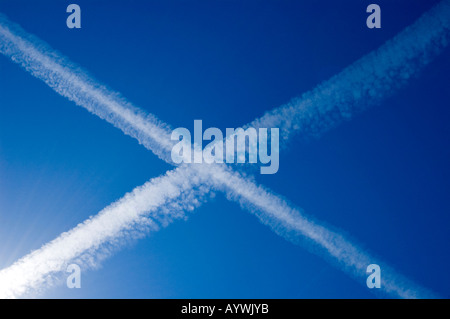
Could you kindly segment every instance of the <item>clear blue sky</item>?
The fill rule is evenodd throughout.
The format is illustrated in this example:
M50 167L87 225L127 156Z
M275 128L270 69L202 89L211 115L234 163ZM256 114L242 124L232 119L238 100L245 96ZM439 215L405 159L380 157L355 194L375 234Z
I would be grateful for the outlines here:
M193 119L202 119L204 127L238 127L314 87L378 46L411 23L436 2L430 0L360 1L48 1L0 0L0 12L46 42L136 105L175 127L193 127ZM280 170L274 175L255 175L256 180L284 196L308 214L342 230L392 266L400 273L445 297L450 297L449 251L450 205L449 91L450 53L448 48L412 82L389 99L313 141L295 140L280 156ZM16 260L73 227L139 185L172 168L123 133L60 96L6 58L0 55L0 268L6 267ZM304 249L281 238L236 204L218 193L216 198L190 214L188 220L175 222L164 229L125 247L103 263L100 269L82 273L82 288L71 290L63 286L47 291L43 297L126 298L374 298L368 288ZM366 6L374 1L382 7L382 29L371 30L366 27ZM74 2L82 8L82 28L78 30L66 28L66 6Z

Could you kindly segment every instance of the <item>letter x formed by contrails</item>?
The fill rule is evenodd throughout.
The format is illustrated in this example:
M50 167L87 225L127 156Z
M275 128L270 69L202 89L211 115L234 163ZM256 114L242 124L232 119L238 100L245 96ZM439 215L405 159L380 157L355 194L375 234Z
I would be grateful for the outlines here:
M344 236L318 224L273 192L245 178L225 164L203 164L190 166L182 165L138 188L94 217L0 272L0 296L15 297L44 284L49 274L61 271L61 267L85 252L97 249L114 234L120 232L124 224L129 225L135 220L142 218L145 212L154 211L167 202L174 203L186 210L190 208L183 206L184 196L195 187L200 187L204 192L211 188L222 190L249 209L281 236L296 243L298 236L306 237L320 249L322 254L352 276L361 277L369 264L380 264L356 245L348 241ZM357 61L342 72L302 97L257 119L245 127L279 127L285 141L296 131L307 134L309 128L315 133L329 129L335 124L336 112L342 118L348 118L365 107L381 100L403 85L445 48L448 42L450 26L450 0L444 0L380 48ZM42 80L58 93L112 124L134 138L162 159L170 163L171 146L169 127L152 116L146 115L83 73L77 73L78 68L35 39L31 40L26 33L0 16L0 52L9 57L36 77ZM383 265L383 290L393 296L407 298L429 296L434 294L402 277L389 267ZM143 205L147 193L153 196L150 204ZM105 223L107 216L115 217Z

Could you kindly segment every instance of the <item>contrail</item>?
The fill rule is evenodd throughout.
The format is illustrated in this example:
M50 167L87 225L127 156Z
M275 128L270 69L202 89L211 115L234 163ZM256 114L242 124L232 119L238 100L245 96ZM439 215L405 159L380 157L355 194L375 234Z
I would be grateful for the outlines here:
M280 144L286 143L294 135L300 134L304 137L320 135L345 120L350 119L356 114L388 97L401 88L414 77L439 54L448 46L450 23L450 4L449 0L444 0L432 8L412 24L377 49L369 53L353 63L342 71L301 96L293 99L283 106L272 110L247 125L247 127L279 127L282 140Z
M200 201L206 198L209 190L199 175L186 167L179 167L136 188L119 200L108 206L95 216L88 219L71 230L62 234L39 249L22 258L9 267L0 271L0 298L14 298L34 293L59 281L59 277L66 269L68 265L73 262L84 268L93 267L102 259L110 254L113 249L123 244L124 239L137 237L150 230L154 231L176 219L183 218L186 211L190 211L200 205Z
M167 161L167 151L173 146L167 138L170 127L152 117L146 118L127 102L98 84L72 65L56 55L45 47L43 52L33 45L37 40L26 40L24 36L18 36L9 28L0 23L0 51L25 68L37 77L43 80L60 94L65 96L122 129L127 134L136 138L145 146ZM193 171L203 172L208 171L211 182L216 187L223 190L256 213L259 218L281 235L296 242L299 234L307 238L325 252L319 254L335 260L345 270L353 275L364 276L361 272L369 260L373 262L361 249L351 244L341 236L305 218L302 213L289 205L275 194L242 178L238 175L221 166L194 166ZM448 30L449 4L446 0L425 14L412 26L406 29L396 37L396 42L403 42L396 49L410 49L412 42L411 37L415 38L418 33L427 35L423 45L415 46L415 50L408 50L410 61L419 60L416 66L412 66L408 77L425 65L431 57L447 44ZM402 279L391 270L383 278L385 291L395 296L408 298L429 295L425 291ZM273 112L253 123L283 123L281 117L285 116L285 112ZM298 124L302 121L294 121L280 126L288 133L299 130ZM324 108L314 114L314 105L309 111L307 118L326 115L331 110ZM342 101L353 106L360 96L356 94ZM339 81L340 74L331 80L332 86L322 92L333 91L334 87ZM387 90L378 89L376 97L381 98L383 93L388 93L394 86ZM293 116L304 112L304 106L291 111ZM343 83L348 77L349 69L355 68L354 65L343 72ZM384 50L394 50L386 43ZM359 84L363 86L367 78L362 78ZM358 111L347 108L348 114ZM403 63L397 54L397 63ZM17 264L3 271L14 269ZM376 52L383 54L382 47ZM65 61L63 66L56 61ZM296 236L289 235L293 230ZM382 62L375 59L372 63ZM294 109L285 107L280 110ZM438 23L431 23L431 21L441 21ZM399 68L394 62L393 67ZM357 82L352 85L358 86ZM335 111L332 107L331 112Z
M370 255L360 246L341 235L337 230L333 231L310 218L305 215L301 210L296 208L278 195L267 189L241 177L239 173L233 172L228 168L225 173L222 165L208 175L214 174L213 182L218 190L222 190L227 194L228 198L238 201L242 207L255 214L262 223L268 226L279 235L292 242L307 248L311 252L324 258L362 283L365 283L367 266L374 263L380 265L383 275L382 291L397 298L432 298L437 297L434 293L416 284L399 274L383 261Z
M450 1L444 0L432 8L412 24L377 49L365 55L340 72L299 97L294 98L284 105L267 112L261 117L245 125L244 129L251 127L256 128L265 128L276 127L280 129L280 146L286 147L289 141L296 135L300 135L305 138L312 137L317 137L346 120L387 98L399 89L403 87L448 46L450 35ZM233 139L235 135L230 135L227 139Z
M27 33L19 26L10 22L5 16L0 13L0 52L24 68L34 76L44 82L57 93L105 120L140 142L163 160L170 162L170 152L174 143L170 140L171 128L152 115L146 114L121 97L119 93L112 91L92 78L86 72L54 50L44 42Z

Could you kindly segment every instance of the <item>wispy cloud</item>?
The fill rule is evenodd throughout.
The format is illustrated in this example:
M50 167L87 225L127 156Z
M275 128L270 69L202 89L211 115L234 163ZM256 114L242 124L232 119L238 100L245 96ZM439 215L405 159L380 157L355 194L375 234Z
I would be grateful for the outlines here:
M190 191L190 182L185 173L202 180L201 185L210 186L225 191L229 197L236 200L256 214L259 219L285 238L297 243L303 239L302 243L346 272L359 278L366 275L365 268L368 264L376 262L383 266L383 290L393 296L407 298L429 296L429 292L405 279L383 263L374 259L358 245L352 243L338 232L320 225L271 191L259 186L226 167L215 165L195 165L187 167L181 167L163 177L150 181L148 186L159 195L146 202L130 200L133 196L144 197L140 188L79 226L0 272L0 282L4 281L0 295L9 296L19 296L29 289L41 287L41 283L48 282L48 276L60 270L70 259L96 259L96 252L102 245L114 243L127 231L133 229L148 212L155 214L170 201L171 205L179 205L174 211L178 214L199 204L204 191L185 198L177 196ZM443 1L421 17L418 21L376 51L368 55L300 99L269 113L249 125L259 127L281 127L286 141L295 132L314 133L326 130L389 94L416 73L447 45L449 26L449 1ZM59 93L111 123L133 137L164 160L171 162L168 156L172 146L169 126L135 108L127 101L98 83L43 43L31 37L18 27L10 24L5 18L0 18L0 51L38 78L42 80ZM81 245L74 240L81 233L93 236ZM90 233L96 224L99 229L100 237ZM9 281L13 277L24 277L16 283ZM119 212L124 212L126 219L116 218ZM102 223L93 221L103 217ZM374 100L367 104L366 99ZM108 227L102 228L103 222Z

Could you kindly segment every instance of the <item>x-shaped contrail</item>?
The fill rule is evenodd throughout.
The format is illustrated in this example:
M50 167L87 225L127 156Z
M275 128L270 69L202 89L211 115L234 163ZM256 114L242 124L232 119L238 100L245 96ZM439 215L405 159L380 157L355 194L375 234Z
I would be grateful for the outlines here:
M75 261L86 264L95 263L99 256L99 250L104 251L118 243L122 236L133 234L142 227L152 228L183 216L185 211L193 209L202 203L210 188L225 191L229 198L237 200L280 235L294 242L306 237L308 248L324 257L351 275L359 278L364 276L367 265L371 263L381 264L383 269L383 290L392 296L405 298L434 296L433 294L404 278L382 262L373 258L359 247L338 233L322 226L273 192L243 177L226 165L203 164L189 166L183 165L137 188L93 217L18 261L0 272L0 297L18 297L32 290L41 289L69 263ZM391 40L375 51L370 53L315 89L247 125L257 127L280 127L283 145L293 133L317 134L325 131L347 118L391 94L393 90L403 85L448 45L450 22L450 0L444 0ZM112 124L134 138L165 161L171 163L170 154L173 144L170 138L170 127L153 116L144 113L112 91L101 85L41 41L31 36L4 18L0 17L0 51L62 95Z

